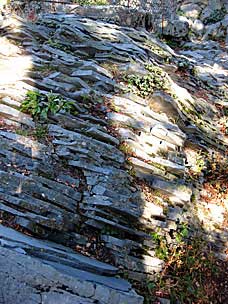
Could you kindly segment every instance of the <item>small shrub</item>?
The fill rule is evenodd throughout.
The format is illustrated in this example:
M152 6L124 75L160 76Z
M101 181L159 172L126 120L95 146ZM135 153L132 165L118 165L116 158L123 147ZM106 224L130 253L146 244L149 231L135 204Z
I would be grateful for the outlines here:
M30 114L35 118L39 120L40 119L46 119L48 116L48 114L55 114L61 111L65 112L69 112L73 114L77 113L75 111L74 102L66 100L64 98L57 94L50 93L46 95L41 93L37 91L28 91L25 99L22 103L20 108L22 112L25 112Z

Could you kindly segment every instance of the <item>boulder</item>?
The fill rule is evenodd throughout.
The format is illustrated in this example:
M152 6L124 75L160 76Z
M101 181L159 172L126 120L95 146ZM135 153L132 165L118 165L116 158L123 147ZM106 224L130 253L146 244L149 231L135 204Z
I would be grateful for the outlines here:
M163 29L163 34L166 36L170 36L176 38L182 38L187 36L189 30L189 26L188 22L180 20L181 19L176 19L171 22L168 23Z

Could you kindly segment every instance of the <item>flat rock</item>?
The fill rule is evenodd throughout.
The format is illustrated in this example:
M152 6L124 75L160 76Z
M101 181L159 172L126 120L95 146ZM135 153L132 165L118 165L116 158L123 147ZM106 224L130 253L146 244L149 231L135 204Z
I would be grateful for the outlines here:
M61 299L68 303L78 302L88 304L97 302L100 303L110 303L111 298L120 299L114 303L123 303L122 300L126 303L130 303L141 304L143 299L137 295L130 289L126 292L114 289L98 283L95 284L81 278L77 278L69 272L65 273L61 270L57 270L53 266L45 264L46 263L8 249L0 247L0 256L1 272L0 277L2 289L1 288L3 300L9 303L40 303L41 298L46 303L53 303L53 299L56 303L60 303ZM43 290L42 286L48 287L48 289ZM4 263L7 257L8 263ZM65 291L66 288L71 291ZM64 289L60 287L64 285Z

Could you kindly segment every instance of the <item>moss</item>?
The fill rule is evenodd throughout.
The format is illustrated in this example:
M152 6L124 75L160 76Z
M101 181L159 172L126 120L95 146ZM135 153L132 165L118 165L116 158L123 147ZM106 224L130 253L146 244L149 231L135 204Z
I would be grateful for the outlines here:
M121 109L113 103L109 105L110 109L115 112L120 113L121 111Z
M194 203L195 203L197 198L196 196L197 195L193 193L191 197L191 202Z
M136 177L136 172L132 167L129 171L128 169L128 174L133 177Z
M162 48L148 40L145 44L152 52L166 60L166 61L171 59L171 55L167 52L162 49Z
M52 39L49 39L47 42L47 44L54 48L56 48L63 51L67 53L69 53L73 55L73 53L70 46L68 46L64 45L59 42Z
M149 160L148 164L153 166L156 167L156 168L161 170L165 172L166 170L164 166L160 164L150 161Z

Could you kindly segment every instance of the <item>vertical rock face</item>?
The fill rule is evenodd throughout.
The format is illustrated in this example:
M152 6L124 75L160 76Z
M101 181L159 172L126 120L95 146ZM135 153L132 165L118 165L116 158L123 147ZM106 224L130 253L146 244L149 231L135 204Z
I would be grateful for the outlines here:
M29 21L21 18L7 18L1 22L0 55L0 127L0 208L1 214L0 239L0 253L2 297L6 303L63 303L142 303L142 297L136 294L129 283L116 277L126 273L131 280L140 281L154 278L162 270L164 262L155 255L156 244L150 235L156 231L170 238L180 222L190 221L191 213L192 182L187 178L188 166L186 160L193 148L211 151L216 146L223 150L227 150L227 137L220 132L220 113L216 105L220 104L225 94L221 87L227 87L227 68L224 51L214 42L205 42L198 51L197 45L188 44L192 51L186 50L179 54L147 32L62 12L53 14L45 13ZM219 230L220 252L224 251L226 232ZM186 82L181 72L184 65L187 71ZM199 95L199 84L206 91ZM208 43L214 45L213 51L208 50ZM214 67L211 61L219 65Z
M190 27L192 30L192 38L202 37L206 40L210 39L217 40L223 40L227 41L228 36L226 23L228 11L228 6L227 1L211 1L201 1L192 3L188 1L182 2L179 8L178 14L183 15L183 19L188 22Z

